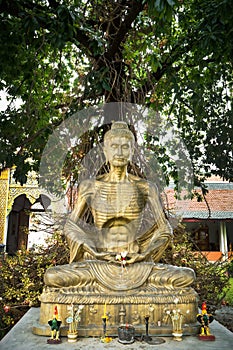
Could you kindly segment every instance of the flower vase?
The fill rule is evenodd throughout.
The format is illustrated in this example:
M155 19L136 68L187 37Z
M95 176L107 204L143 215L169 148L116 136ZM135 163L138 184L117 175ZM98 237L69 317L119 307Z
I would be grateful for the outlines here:
M68 342L73 343L77 341L78 335L78 331L71 333L68 332L67 334L68 340Z

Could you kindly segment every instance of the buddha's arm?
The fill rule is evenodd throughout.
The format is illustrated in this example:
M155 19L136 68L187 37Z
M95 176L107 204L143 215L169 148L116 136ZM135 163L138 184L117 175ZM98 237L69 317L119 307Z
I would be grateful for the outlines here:
M149 184L149 190L148 201L152 211L154 218L156 224L157 222L158 229L160 230L161 234L166 235L170 238L172 237L172 229L167 219L163 210L158 191L157 187L152 184Z
M88 188L90 192L91 185L89 181L85 181L80 184L78 192L78 197L74 208L72 212L66 222L64 229L64 235L65 235L70 248L70 262L75 261L82 259L83 254L86 249L86 247L94 245L89 236L83 229L79 222L81 219L87 208Z
M83 227L83 223L82 219L83 215L88 207L87 202L93 192L93 187L94 185L92 181L87 180L80 184L78 196L75 206L66 223L64 229L64 233L70 248L70 262L82 260L85 252L89 254L90 258L97 258L105 260L112 260L112 255L108 253L101 253L97 252L96 247L96 241L97 237L90 232L88 232L88 229Z
M83 214L84 214L86 209L87 209L87 199L90 195L92 191L91 190L93 185L90 180L89 182L87 179L87 181L83 181L80 185L78 191L78 195L75 206L71 214L70 215L69 219L75 223L77 223L80 218L82 218Z
M156 227L148 245L147 252L150 253L154 261L158 261L161 257L164 251L167 247L172 237L172 229L166 217L161 204L157 187L152 184L149 184L148 198L148 202L153 214L154 222Z
M143 236L138 239L139 245L141 248L140 253L136 254L133 254L128 263L132 263L138 261L147 260L151 260L158 262L169 243L172 236L172 229L168 221L165 216L159 197L158 191L156 187L152 184L145 182L142 187L144 193L147 198L147 203L152 213L153 217L153 221L151 221L151 227Z
M88 182L86 181L82 182L79 187L77 200L75 206L66 223L64 229L64 233L66 237L69 244L70 246L72 241L73 242L77 242L79 241L81 237L80 237L78 228L79 224L78 222L82 217L87 207L87 198L88 192L87 194ZM81 241L83 240L82 238Z

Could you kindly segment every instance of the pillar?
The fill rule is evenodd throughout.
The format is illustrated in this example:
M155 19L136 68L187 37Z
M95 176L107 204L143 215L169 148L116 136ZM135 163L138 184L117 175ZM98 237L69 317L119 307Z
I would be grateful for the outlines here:
M221 251L223 255L223 259L226 260L228 257L228 253L227 240L226 223L223 221L221 221L220 224L220 251Z
M0 175L0 244L1 244L5 243L6 233L5 235L6 230L6 226L7 208L8 197L9 187L9 170L7 169L5 170L3 170Z

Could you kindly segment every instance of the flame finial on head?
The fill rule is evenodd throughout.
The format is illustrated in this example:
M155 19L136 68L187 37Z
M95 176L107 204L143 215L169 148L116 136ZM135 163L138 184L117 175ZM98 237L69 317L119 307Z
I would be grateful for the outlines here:
M134 134L131 131L128 126L126 122L122 121L114 121L112 124L111 129L106 132L104 136L104 141L105 141L113 137L113 136L117 136L126 137L132 141L130 142L134 142L135 140Z

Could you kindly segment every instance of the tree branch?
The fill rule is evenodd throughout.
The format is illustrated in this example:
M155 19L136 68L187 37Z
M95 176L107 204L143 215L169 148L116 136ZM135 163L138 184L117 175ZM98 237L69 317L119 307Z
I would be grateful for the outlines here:
M143 2L136 1L132 1L131 4L131 8L129 11L128 15L126 15L125 20L124 20L119 28L117 33L111 45L107 51L104 55L104 60L106 59L110 61L114 56L116 52L120 49L120 45L124 40L126 35L130 29L132 24L137 17L139 13L143 10L144 6L145 5L141 3Z
M155 83L159 81L166 72L168 68L172 67L172 66L176 60L186 53L191 49L194 42L192 37L188 38L185 39L188 40L189 38L189 44L185 46L180 44L185 40L181 39L172 49L170 53L162 64L162 68L158 68L156 72L152 72L148 77L146 83L139 89L135 92L132 92L132 98L131 98L133 103L137 103L141 100L140 97L143 93L144 97L150 91L154 89ZM177 73L181 68L181 65L178 66L173 68ZM186 65L187 67L187 62Z
M5 4L0 4L0 13L4 13L22 20L28 16L27 12L33 10L40 26L42 28L50 31L50 27L49 22L46 17L42 18L37 15L37 10L47 15L49 11L53 12L54 16L57 16L57 9L60 5L57 1L53 0L49 0L48 6L43 6L35 3L31 1L26 0L22 11L22 5L16 1L10 1ZM77 46L77 42L81 44L81 48L85 48L89 51L87 53L91 57L93 56L90 45L90 39L81 29L77 28L75 29L76 35L75 40L69 39Z

